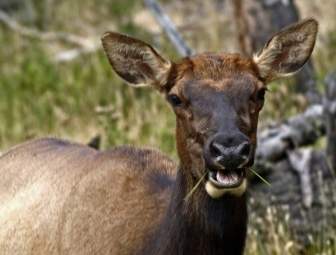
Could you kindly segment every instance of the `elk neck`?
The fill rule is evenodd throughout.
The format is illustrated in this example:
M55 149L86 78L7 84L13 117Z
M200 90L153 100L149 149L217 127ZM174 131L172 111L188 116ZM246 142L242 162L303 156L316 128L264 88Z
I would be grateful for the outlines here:
M179 254L191 254L214 255L220 254L233 255L238 255L243 253L245 241L247 225L247 219L246 196L237 197L228 195L216 200L211 198L205 191L202 183L188 200L185 199L189 191L187 182L190 177L184 173L189 173L183 169L179 169L172 191L169 206L161 224L148 242L147 246L142 254L154 254L158 255Z

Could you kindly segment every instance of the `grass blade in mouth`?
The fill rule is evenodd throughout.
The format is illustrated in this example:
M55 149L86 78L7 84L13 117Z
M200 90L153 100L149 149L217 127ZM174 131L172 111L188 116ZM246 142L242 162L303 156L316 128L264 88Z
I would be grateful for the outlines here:
M192 195L196 190L201 183L203 179L204 179L208 172L205 172L203 175L195 185L186 196L184 199L184 201L187 201Z
M249 168L250 171L255 175L262 181L270 187L271 185L269 182L256 172L253 168Z

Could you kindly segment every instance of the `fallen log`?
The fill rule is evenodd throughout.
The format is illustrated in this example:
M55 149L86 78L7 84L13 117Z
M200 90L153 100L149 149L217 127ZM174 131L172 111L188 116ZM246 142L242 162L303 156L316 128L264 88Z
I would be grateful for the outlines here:
M315 143L321 136L325 134L325 126L323 112L323 106L319 104L313 105L307 108L305 112L292 117L280 124L274 125L260 131L258 135L258 145L256 153L256 169L262 172L270 170L269 164L284 158L288 150Z
M256 170L272 185L269 187L252 178L250 191L251 199L251 214L257 217L262 217L269 208L274 208L275 216L279 224L286 224L287 234L304 247L314 243L323 241L323 246L332 239L336 228L336 178L335 173L332 169L336 155L335 141L336 113L336 76L333 74L328 76L325 82L327 87L327 95L322 105L312 105L303 113L293 117L283 123L261 131L259 135L259 142L257 151ZM309 148L302 148L302 146L314 144L321 136L327 134L327 153ZM267 236L268 228L252 220L255 227L263 236ZM323 240L315 239L323 233Z
M327 76L325 80L326 86L326 96L324 99L324 110L326 126L327 134L327 155L328 161L334 172L336 175L336 72L335 72Z
M328 165L325 153L308 149L298 149L290 152L288 157L273 163L271 172L265 178L271 183L271 187L266 185L256 179L252 180L249 191L250 193L250 212L251 224L258 233L261 239L266 238L269 234L269 224L275 224L277 232L272 234L280 238L284 237L290 240L294 240L301 245L303 250L308 246L315 243L320 242L326 243L332 240L336 226L336 180ZM265 216L269 210L272 210L274 221L269 223L265 222ZM318 239L323 233L323 240ZM262 221L252 220L262 218Z

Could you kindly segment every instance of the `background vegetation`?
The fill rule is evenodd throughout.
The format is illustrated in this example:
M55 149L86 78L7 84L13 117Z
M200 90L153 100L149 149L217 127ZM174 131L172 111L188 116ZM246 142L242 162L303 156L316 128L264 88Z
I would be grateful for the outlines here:
M23 35L0 23L0 151L4 151L11 146L29 139L46 136L54 136L85 143L98 134L102 136L104 148L120 144L128 144L154 146L175 157L174 128L174 115L158 93L147 88L135 89L126 86L111 69L101 48L87 54L83 54L71 61L65 62L55 62L55 54L73 48L75 45L57 40L44 40ZM140 1L132 0L76 0L40 1L36 0L32 2L37 11L33 19L27 20L13 13L14 17L26 26L36 28L42 31L61 31L81 36L97 43L104 30L114 30L130 34L152 43L165 55L173 59L177 59L177 54L155 23ZM214 9L213 5L198 1L161 1L176 23L190 45L199 51L237 50L229 17L218 15L210 15L205 21L184 14L198 11L197 4L203 4L202 10L211 13ZM336 31L334 22L336 3L332 0L320 2L316 0L306 1L298 1L302 16L313 16L320 20L320 33L318 43L314 54L319 90L323 91L323 80L326 74L335 67L336 41ZM262 125L283 119L305 108L306 102L303 96L294 92L294 87L283 85L292 83L288 80L271 86L261 121ZM270 235L263 243L257 233L251 232L246 254L296 254L297 248L283 222L277 223L270 210L262 223L270 225ZM318 242L309 254L336 254L335 239L333 246Z

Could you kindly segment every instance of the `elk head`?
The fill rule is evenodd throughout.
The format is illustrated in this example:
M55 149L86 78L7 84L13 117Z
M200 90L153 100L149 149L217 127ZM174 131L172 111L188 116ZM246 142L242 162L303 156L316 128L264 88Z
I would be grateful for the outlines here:
M267 83L277 78L291 74L299 70L309 58L314 47L317 31L317 21L309 19L286 28L273 36L259 53L252 58L245 58L237 54L217 53L206 53L184 58L176 63L168 60L159 55L151 46L139 40L123 35L112 32L106 33L102 38L103 45L109 60L114 70L125 80L133 86L149 85L163 93L170 104L176 115L176 132L177 148L180 160L181 170L186 178L189 189L206 173L205 189L212 198L217 198L226 193L230 193L239 196L245 192L246 186L246 170L252 166L256 147L256 139L258 115L263 106Z

